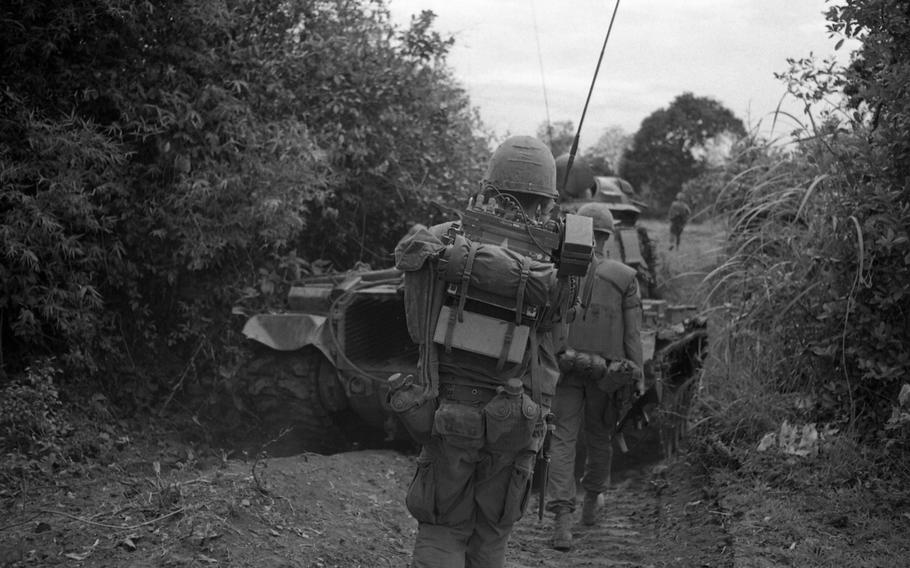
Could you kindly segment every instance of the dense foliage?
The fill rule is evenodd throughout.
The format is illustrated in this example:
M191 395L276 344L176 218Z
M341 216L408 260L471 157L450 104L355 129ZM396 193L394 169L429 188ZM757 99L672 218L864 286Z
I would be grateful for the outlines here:
M646 117L632 141L631 146L624 154L619 165L619 175L627 180L647 197L653 211L659 214L665 212L685 182L698 176L708 168L716 147L726 145L745 135L744 125L731 111L715 100L707 97L697 97L690 93L684 93L675 98L667 108L658 110Z
M422 12L406 30L393 27L383 1L323 0L155 0L139 3L123 0L13 0L0 6L0 282L0 368L13 377L41 355L54 355L69 377L97 377L112 391L122 392L123 365L135 368L142 358L185 363L192 355L213 360L237 323L228 321L231 305L241 299L279 303L283 285L306 273L349 268L359 261L387 266L394 243L410 223L429 213L430 200L461 201L479 177L489 150L474 109L444 63L451 41L432 30L433 14Z
M828 62L816 64L810 59L791 60L791 68L783 77L810 111L821 101L841 101L837 107L810 117L795 146L785 150L753 140L739 149L738 158L713 175L715 186L721 185L717 206L732 216L731 257L712 277L713 292L742 306L736 332L740 345L755 358L753 378L781 392L810 393L812 417L836 423L877 442L874 446L889 451L900 445L910 450L910 419L906 409L910 364L910 244L910 106L905 87L910 81L910 14L904 1L852 0L827 12L831 32L862 41L848 69L837 69Z

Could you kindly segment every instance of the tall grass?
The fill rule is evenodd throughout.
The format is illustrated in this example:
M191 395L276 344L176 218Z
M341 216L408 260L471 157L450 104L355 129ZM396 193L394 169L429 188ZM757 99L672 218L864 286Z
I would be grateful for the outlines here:
M896 405L896 391L910 366L910 360L901 344L901 318L906 319L907 285L887 276L908 263L890 250L896 248L906 254L906 223L901 234L898 223L908 216L907 208L891 193L857 182L843 161L818 158L837 149L819 136L785 150L753 137L731 160L715 191L714 216L726 222L728 230L722 262L704 278L701 291L713 325L701 401L704 430L731 444L752 444L785 419L832 424L856 440L888 440L889 448L907 447L907 433L887 421Z
M803 153L783 151L771 143L754 137L742 146L728 165L721 185L714 189L713 215L726 223L727 231L721 261L703 278L700 293L712 325L709 354L705 362L701 402L701 422L709 433L732 445L753 444L786 419L810 419L806 415L817 408L819 377L833 373L832 359L817 350L827 329L816 324L815 303L807 301L829 291L831 283L819 268L817 238L830 230L825 198L818 194L833 191L825 176Z

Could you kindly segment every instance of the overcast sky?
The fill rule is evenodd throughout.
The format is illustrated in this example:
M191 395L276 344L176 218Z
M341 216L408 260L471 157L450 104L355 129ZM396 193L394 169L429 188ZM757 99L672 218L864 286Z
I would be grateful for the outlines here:
M720 101L749 127L761 123L766 134L771 114L785 95L785 87L773 74L787 70L786 58L833 55L837 38L829 39L823 13L828 5L824 0L620 0L620 5L583 126L581 149L593 144L606 127L617 125L633 135L643 119L686 91ZM404 25L411 15L428 8L438 15L435 28L457 38L448 60L457 77L467 89L485 124L499 134L535 134L538 126L547 120L547 106L551 122L570 120L577 127L614 6L614 0L388 0L395 22ZM800 106L787 96L781 108L801 115Z

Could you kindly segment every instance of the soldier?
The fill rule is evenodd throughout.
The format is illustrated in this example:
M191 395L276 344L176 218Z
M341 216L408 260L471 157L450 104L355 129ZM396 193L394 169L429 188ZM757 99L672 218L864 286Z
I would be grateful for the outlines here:
M560 367L563 373L558 384L553 410L556 418L556 427L550 442L551 465L547 491L550 500L546 508L556 515L552 546L563 551L571 549L573 518L577 495L575 471L576 445L583 420L587 456L581 485L585 490L582 512L582 523L593 526L603 505L603 493L609 486L613 452L612 439L624 397L631 397L633 389L644 393L644 378L642 373L641 302L635 270L620 262L604 257L603 249L614 228L613 217L606 203L587 203L578 210L578 215L593 217L597 255L580 287L580 303L574 320L568 327L565 351L560 354Z
M567 279L557 277L553 263L532 260L502 246L475 250L463 264L476 267L463 280L464 285L497 288L496 282L476 282L484 277L477 266L487 250L515 259L525 304L535 288L547 296L536 300L548 304L527 337L525 352L517 362L503 364L505 340L491 336L488 347L493 356L438 343L440 337L460 336L446 326L471 325L466 313L463 323L454 315L458 302L446 305L437 274L462 261L452 258L454 246L447 244L452 222L429 227L415 226L396 248L396 264L405 274L405 302L409 329L421 352L419 368L429 385L438 380L438 399L430 388L423 407L411 407L425 422L408 428L423 444L405 504L419 523L413 558L413 567L459 567L492 568L504 566L506 546L514 524L523 514L531 486L535 458L543 443L545 423L559 374L552 333L554 322L574 299ZM481 197L504 197L516 204L516 215L528 219L547 215L557 198L555 161L545 144L529 136L514 136L502 143L492 156L482 184ZM468 335L487 336L466 326Z
M691 214L691 210L687 204L682 199L675 199L672 203L668 211L668 218L670 222L670 227L671 239L670 250L678 249L680 245L681 234Z

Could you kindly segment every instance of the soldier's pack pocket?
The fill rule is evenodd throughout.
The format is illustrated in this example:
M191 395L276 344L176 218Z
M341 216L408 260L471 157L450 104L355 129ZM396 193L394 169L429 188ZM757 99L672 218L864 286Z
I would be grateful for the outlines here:
M417 521L425 523L437 524L438 520L436 510L436 467L434 461L420 456L417 461L417 469L408 489L406 500L406 506L408 510Z
M468 449L479 449L484 443L484 432L483 415L480 409L467 405L450 402L443 402L435 412L434 421L435 431L449 444L456 447Z
M518 521L524 514L530 497L533 472L534 453L525 453L517 456L506 492L500 524L510 525Z

